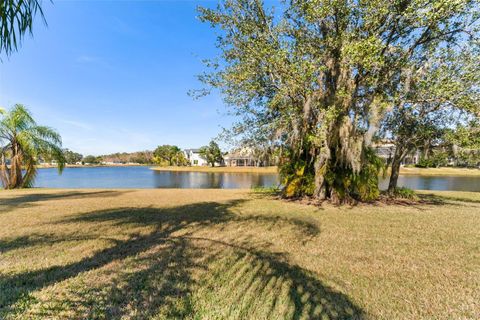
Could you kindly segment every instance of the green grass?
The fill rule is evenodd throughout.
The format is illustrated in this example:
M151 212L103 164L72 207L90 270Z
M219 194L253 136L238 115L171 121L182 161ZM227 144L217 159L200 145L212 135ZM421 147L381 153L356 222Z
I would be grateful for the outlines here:
M254 193L244 190L54 190L33 189L21 191L0 191L0 319L345 319L477 319L480 311L480 193L421 192L425 203L416 205L360 205L353 207L311 206L274 199L267 193Z

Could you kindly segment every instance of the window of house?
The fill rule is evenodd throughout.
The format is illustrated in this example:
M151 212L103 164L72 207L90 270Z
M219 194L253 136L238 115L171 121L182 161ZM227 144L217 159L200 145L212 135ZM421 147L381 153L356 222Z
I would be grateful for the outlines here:
M198 164L198 160L194 160L193 162L196 166Z

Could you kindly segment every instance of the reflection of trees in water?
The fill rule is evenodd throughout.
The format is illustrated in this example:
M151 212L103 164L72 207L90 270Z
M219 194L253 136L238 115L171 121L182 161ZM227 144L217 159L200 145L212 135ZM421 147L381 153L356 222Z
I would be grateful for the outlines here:
M181 179L182 178L177 175L174 174L177 172L167 172L169 171L163 172L155 172L154 179L155 180L154 185L157 188L184 188Z
M439 190L462 191L480 192L480 179L473 177L445 176L434 176L430 177L426 176L415 176L400 176L397 184L401 187L405 187L416 190ZM388 179L381 179L379 183L380 189L385 190L388 183Z
M223 181L221 174L209 173L209 188L221 188L222 186L222 179Z
M473 177L457 177L451 176L441 177L437 176L431 177L409 176L403 176L401 182L403 186L413 189L434 190L468 191L472 191L476 192L480 191L480 179Z
M240 188L263 187L269 187L278 184L278 176L275 174L270 174L248 173L227 173L223 174L224 180L223 188Z
M278 184L278 176L274 174L242 173L216 173L194 172L155 172L155 181L154 186L158 188L247 188L263 186L268 187Z

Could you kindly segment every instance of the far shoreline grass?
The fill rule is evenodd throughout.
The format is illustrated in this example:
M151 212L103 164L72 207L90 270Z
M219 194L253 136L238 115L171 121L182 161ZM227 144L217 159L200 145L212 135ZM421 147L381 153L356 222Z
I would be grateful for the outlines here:
M429 176L463 176L480 177L480 169L472 168L449 167L431 168L404 167L402 167L400 171L400 175L406 175Z

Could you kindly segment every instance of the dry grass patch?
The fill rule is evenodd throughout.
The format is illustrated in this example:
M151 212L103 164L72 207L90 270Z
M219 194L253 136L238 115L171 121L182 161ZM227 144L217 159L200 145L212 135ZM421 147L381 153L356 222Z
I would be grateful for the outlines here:
M402 167L400 171L400 175L408 175L431 176L467 176L480 177L480 169L470 168L440 167L442 168L424 168L406 167Z
M421 319L476 319L480 313L480 193L428 192L421 196L436 200L412 206L364 205L354 207L312 206L276 200L269 197L240 190L33 190L1 191L0 196L0 318L11 319L181 319Z

